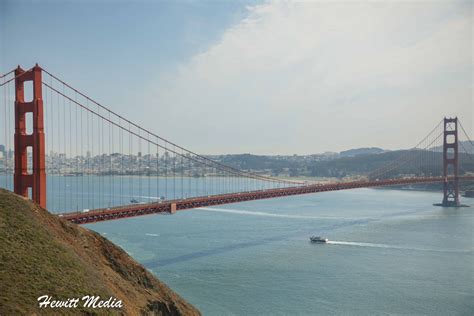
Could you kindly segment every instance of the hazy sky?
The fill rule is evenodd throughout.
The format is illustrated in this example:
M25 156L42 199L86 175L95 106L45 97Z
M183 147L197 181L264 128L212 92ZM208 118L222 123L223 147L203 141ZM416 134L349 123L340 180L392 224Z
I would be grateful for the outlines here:
M0 0L0 66L3 73L19 64L28 69L36 62L108 106L157 133L190 149L203 153L304 154L371 146L393 149L412 147L444 116L459 116L470 134L474 134L473 75L473 2L444 1L340 2L260 2L184 1L178 2L110 1L10 1Z

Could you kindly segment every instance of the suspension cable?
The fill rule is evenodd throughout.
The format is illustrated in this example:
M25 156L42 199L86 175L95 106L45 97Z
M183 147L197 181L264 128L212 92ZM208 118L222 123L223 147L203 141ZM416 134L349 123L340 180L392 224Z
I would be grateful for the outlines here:
M266 181L272 181L285 183L285 182L293 184L304 184L304 182L296 181L291 181L277 178L258 175L247 172L244 172L235 168L222 164L206 157L198 154L185 148L178 145L152 132L145 129L129 120L125 118L94 100L89 97L80 91L74 88L70 85L64 81L47 71L48 70L43 69L44 73L45 72L58 81L62 83L67 87L92 102L106 111L110 112L117 117L132 125L138 129L149 133L159 139L170 144L175 147L193 155L199 158L207 161L213 164L219 165L222 168L234 170L235 174L246 174L250 177L256 177L259 179ZM64 97L68 97L65 94Z

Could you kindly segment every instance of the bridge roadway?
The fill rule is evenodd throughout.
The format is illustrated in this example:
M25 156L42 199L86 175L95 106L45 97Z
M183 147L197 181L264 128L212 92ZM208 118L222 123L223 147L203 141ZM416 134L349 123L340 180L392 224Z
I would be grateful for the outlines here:
M313 193L351 189L413 184L431 183L444 182L444 177L417 177L415 178L405 178L370 181L358 181L334 183L322 184L311 184L294 187L260 190L245 192L198 197L145 204L135 204L104 209L98 209L87 212L64 213L59 215L63 218L77 224L84 224L117 219L153 214L171 214L179 211L196 208L220 205L254 200L265 199ZM457 177L460 181L465 180L474 180L474 175L470 176Z

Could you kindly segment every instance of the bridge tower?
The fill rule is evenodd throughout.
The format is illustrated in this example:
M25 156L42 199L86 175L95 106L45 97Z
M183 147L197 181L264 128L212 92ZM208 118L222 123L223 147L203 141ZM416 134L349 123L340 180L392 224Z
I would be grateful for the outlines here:
M46 208L46 185L45 162L45 147L42 86L42 69L37 65L30 70L26 71L19 66L15 71L15 124L14 147L15 158L14 183L14 192L18 194L32 199L42 207ZM33 98L30 102L25 101L25 87L24 83L28 81L32 81L33 91L32 90ZM32 158L32 163L30 169L28 166L28 148L31 148ZM31 133L28 133L27 127L27 123L32 124ZM26 118L27 113L31 113L31 120ZM31 196L28 192L31 187Z
M455 207L460 206L459 196L458 173L458 120L456 116L455 118L444 118L443 153L443 171L444 181L442 206L449 207L453 206Z

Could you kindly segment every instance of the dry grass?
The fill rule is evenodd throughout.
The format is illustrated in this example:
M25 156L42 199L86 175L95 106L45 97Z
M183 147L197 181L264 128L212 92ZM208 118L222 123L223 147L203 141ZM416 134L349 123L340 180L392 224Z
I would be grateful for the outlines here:
M98 234L49 214L35 204L0 188L0 315L21 314L57 314L80 313L84 314L171 315L199 315L198 311L158 280L122 250ZM112 296L122 300L125 307L121 310L92 310L83 308L69 309L38 309L37 298L46 294L58 299L64 299L89 295L100 295L104 300Z

